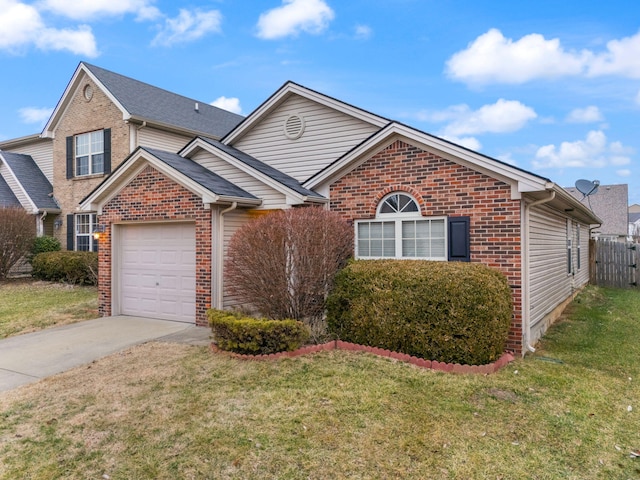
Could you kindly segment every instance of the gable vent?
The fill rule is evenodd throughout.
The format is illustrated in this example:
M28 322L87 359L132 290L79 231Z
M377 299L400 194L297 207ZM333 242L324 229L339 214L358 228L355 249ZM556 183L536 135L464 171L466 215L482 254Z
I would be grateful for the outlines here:
M304 131L305 127L305 122L303 117L297 114L293 114L288 116L284 123L284 132L286 137L293 140L297 139L301 137Z

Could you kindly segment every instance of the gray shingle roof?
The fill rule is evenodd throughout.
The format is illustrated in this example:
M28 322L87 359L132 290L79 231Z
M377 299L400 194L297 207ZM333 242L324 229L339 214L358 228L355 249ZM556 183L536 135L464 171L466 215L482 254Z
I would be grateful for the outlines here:
M568 192L582 203L587 206L599 217L603 220L602 226L596 229L595 233L606 235L614 235L623 236L627 235L628 225L628 188L627 184L619 184L615 185L599 185L598 189L596 193L586 197L574 187L564 187Z
M146 147L139 147L143 150L146 151L184 175L188 177L217 195L251 199L256 199L258 198L192 160L173 153Z
M49 181L39 168L31 156L28 155L2 151L0 154L0 158L5 161L16 177L30 198L38 209L60 209L51 195L53 188Z
M174 126L214 137L220 139L242 121L244 117L210 105L206 102L194 100L145 83L83 62L86 67L111 93L131 115L146 120ZM194 109L198 102L198 112Z
M309 189L302 187L299 181L292 177L247 154L235 148L212 139L206 138L202 138L202 140L230 155L254 169L266 175L272 179L301 195L314 198L324 199L325 197Z
M21 205L20 203L5 180L1 175L0 178L0 207L20 207Z
M640 213L629 213L628 215L628 219L629 223L634 223L640 220Z

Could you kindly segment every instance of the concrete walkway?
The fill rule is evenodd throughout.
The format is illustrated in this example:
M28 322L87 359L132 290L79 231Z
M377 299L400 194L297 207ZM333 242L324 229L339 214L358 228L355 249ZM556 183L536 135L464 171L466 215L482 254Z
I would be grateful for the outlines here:
M114 316L84 321L0 340L0 392L9 390L70 369L74 367L90 363L97 359L120 351L134 345L154 340L201 345L209 345L210 328L198 327L191 324L145 318L122 316Z

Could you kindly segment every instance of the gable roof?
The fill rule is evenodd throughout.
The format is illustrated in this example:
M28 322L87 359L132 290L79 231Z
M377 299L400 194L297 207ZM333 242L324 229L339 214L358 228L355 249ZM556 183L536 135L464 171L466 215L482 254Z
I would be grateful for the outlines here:
M87 211L96 211L101 212L102 206L115 196L146 166L150 165L174 181L202 198L204 204L227 204L235 202L243 206L257 206L261 204L261 200L192 160L173 153L146 147L139 147L131 154L99 185L80 202L80 209Z
M389 123L388 119L377 115L298 84L291 81L288 81L250 114L235 128L228 133L221 141L223 144L232 144L237 141L249 131L258 123L293 95L297 95L369 123L380 128Z
M566 190L583 205L587 206L598 216L602 219L601 225L593 232L599 234L625 236L628 230L628 188L627 184L618 184L616 185L599 185L598 190L593 194L586 197L574 187L567 187Z
M52 197L53 187L42 171L38 167L32 157L28 155L2 151L0 151L0 160L6 164L10 173L20 186L23 192L28 198L33 208L33 213L40 211L48 211L59 212L60 208Z
M2 175L0 175L0 207L20 207L22 206Z
M640 213L629 213L628 215L628 219L629 223L635 223L639 221L640 221Z
M281 186L298 194L303 201L312 200L327 201L325 197L310 189L303 187L299 181L275 168L233 147L216 140L200 137L200 140L213 147L219 152L226 154L224 157L229 160L237 166L243 167L232 160L236 160L251 170L247 172L251 174L259 179L264 181L264 176L273 181ZM198 141L193 141L183 149L180 154L187 155L194 147L198 145ZM245 167L243 170L248 171ZM275 188L282 191L280 188Z
M195 135L200 134L220 139L242 121L244 117L213 106L207 103L186 97L81 61L65 91L43 131L43 136L52 136L56 125L63 113L72 93L79 87L83 74L87 74L107 95L122 112L124 120L128 120L190 133Z

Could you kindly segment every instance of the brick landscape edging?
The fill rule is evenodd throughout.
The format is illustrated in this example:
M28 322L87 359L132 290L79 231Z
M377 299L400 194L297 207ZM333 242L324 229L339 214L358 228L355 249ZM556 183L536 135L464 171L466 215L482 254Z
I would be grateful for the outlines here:
M224 353L234 358L249 360L273 360L285 358L291 358L324 351L340 350L371 353L383 357L387 357L423 368L445 372L465 374L490 374L496 372L515 359L511 353L506 352L495 362L484 365L465 365L433 361L389 350L336 340L324 344L304 346L296 350L263 355L253 355L239 354L221 350L212 342L211 351Z

